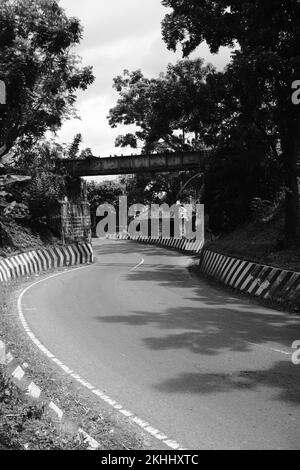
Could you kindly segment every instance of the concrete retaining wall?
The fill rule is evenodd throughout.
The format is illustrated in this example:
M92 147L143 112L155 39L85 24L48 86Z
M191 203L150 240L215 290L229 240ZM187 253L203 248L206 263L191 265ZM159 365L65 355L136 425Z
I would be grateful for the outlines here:
M296 306L300 306L300 272L289 271L266 265L259 264L227 256L207 250L203 250L200 257L199 268L201 272L233 288L259 298L275 301L287 305Z
M56 246L50 248L32 251L7 258L0 259L0 282L5 282L19 277L41 272L53 268L57 268L65 266L72 266L80 264L92 263L94 260L92 245L88 243L81 243L72 245Z

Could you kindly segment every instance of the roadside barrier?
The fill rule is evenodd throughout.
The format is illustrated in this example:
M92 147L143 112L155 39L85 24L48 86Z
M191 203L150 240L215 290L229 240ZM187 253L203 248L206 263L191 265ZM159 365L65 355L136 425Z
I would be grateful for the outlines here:
M275 302L298 311L300 310L300 272L286 270L241 259L228 256L209 250L203 249L202 243L192 242L182 239L169 239L145 237L130 237L127 235L115 234L110 238L119 239L130 239L145 244L153 244L167 248L171 248L189 254L196 254L199 258L199 262L197 266L198 271L230 287L266 301Z
M199 270L203 273L221 282L226 285L256 297L281 303L287 305L300 306L300 272L289 271L240 259L227 256L208 250L202 250L200 257Z
M166 248L170 248L178 250L183 252L190 253L200 253L203 246L203 242L199 241L192 241L181 238L173 238L151 237L139 236L135 237L131 237L127 235L116 233L108 238L115 239L126 240L130 240L146 244L158 245Z
M41 249L28 252L5 258L0 259L0 282L4 282L24 276L45 271L49 269L75 265L92 263L94 260L93 250L90 243L77 243L79 244L55 246L45 249Z

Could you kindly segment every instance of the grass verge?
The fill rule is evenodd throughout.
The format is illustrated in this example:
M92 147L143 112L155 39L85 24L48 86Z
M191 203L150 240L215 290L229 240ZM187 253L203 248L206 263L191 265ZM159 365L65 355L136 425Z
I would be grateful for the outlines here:
M80 438L58 430L49 417L45 416L43 406L35 404L26 398L23 392L19 390L5 373L3 366L0 369L0 440L2 448L14 450L22 450L26 449L35 450L84 450L87 446Z

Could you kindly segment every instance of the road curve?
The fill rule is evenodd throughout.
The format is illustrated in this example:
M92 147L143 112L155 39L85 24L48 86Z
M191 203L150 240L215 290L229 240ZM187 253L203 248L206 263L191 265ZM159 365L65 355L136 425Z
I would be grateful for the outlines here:
M156 247L140 245L127 241L95 242L96 264L83 270L74 270L35 285L25 293L22 299L22 309L30 328L37 338L61 361L98 388L151 425L188 449L300 449L300 367L291 364L292 342L300 338L300 317L264 308L191 276L187 270L188 257ZM157 440L157 449L162 444Z

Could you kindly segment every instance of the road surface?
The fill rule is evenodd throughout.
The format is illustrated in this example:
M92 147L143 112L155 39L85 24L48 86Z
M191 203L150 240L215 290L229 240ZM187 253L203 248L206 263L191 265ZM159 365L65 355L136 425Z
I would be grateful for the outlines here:
M72 271L38 284L26 292L22 300L23 311L30 328L39 340L62 362L136 415L188 449L300 449L300 366L293 365L291 359L291 344L300 338L300 318L261 307L247 300L192 276L187 270L188 258L175 252L125 241L98 242L95 247L97 263L87 268ZM162 444L157 440L157 449Z

